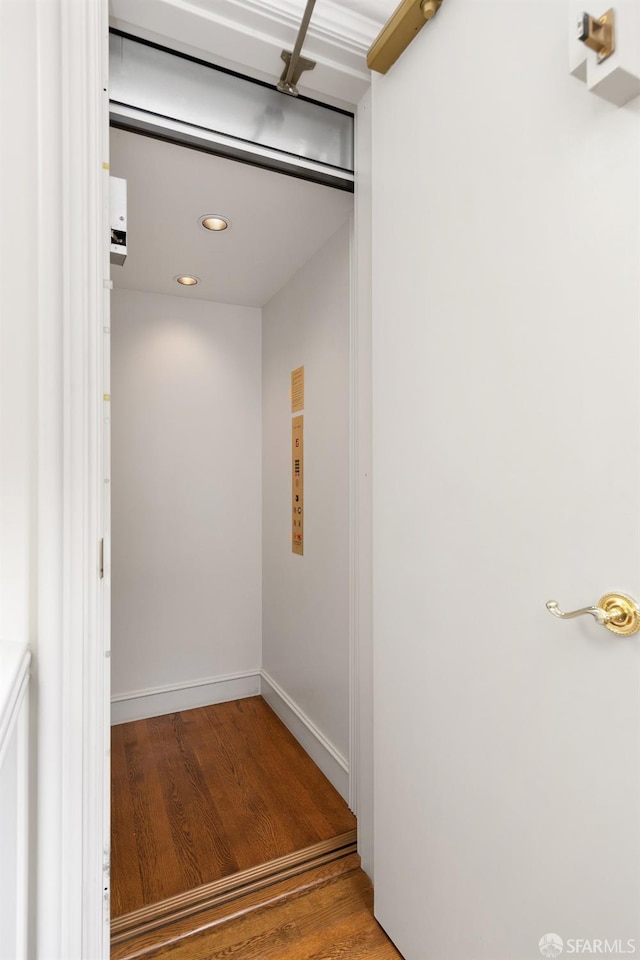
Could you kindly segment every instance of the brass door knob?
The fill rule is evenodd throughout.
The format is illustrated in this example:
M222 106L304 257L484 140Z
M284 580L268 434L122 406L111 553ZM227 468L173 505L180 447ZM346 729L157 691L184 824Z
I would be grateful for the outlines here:
M546 607L553 615L561 619L571 619L585 615L591 615L602 625L615 634L627 636L640 632L640 607L635 599L622 593L608 593L601 598L596 606L587 607L569 612L562 612L556 601L548 601Z

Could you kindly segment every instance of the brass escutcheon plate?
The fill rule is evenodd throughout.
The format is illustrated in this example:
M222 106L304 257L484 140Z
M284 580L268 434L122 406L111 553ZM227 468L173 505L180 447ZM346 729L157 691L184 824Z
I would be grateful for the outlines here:
M640 631L640 610L635 600L627 595L616 593L610 593L603 596L597 605L606 612L612 618L605 623L608 630L616 634L626 636L634 634Z

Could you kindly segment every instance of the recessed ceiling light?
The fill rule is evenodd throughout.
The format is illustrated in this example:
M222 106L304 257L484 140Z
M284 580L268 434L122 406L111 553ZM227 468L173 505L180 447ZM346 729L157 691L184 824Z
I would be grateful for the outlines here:
M199 278L189 275L182 275L174 277L178 283L182 285L189 286L195 285L199 282Z
M213 214L204 216L200 220L201 225L206 229L212 231L222 231L227 229L231 222L226 218L220 215Z

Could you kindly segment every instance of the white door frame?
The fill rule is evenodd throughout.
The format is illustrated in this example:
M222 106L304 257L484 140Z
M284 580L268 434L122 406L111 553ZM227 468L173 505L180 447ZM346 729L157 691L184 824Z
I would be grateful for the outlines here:
M107 960L109 953L108 870L109 854L109 776L107 732L110 707L108 656L109 638L109 500L103 435L108 374L103 332L109 329L108 162L108 0L58 0L39 6L42 57L40 179L41 222L46 232L41 248L38 282L42 303L40 372L40 523L38 793L41 800L38 821L38 867L37 920L39 960ZM351 487L350 760L351 802L360 819L360 849L365 870L373 872L371 622L371 371L370 314L370 99L367 94L359 107L357 163L364 175L357 193L352 250L351 389ZM98 579L98 543L105 535L105 580ZM50 41L58 33L59 47Z
M372 445L371 239L371 93L369 90L357 105L355 127L355 160L356 176L351 258L350 381L350 416L351 436L350 459L350 534L351 556L350 599L350 724L349 767L350 805L358 819L358 849L364 869L373 880L374 868L373 835L373 700L372 587Z
M37 706L37 834L33 912L35 916L36 956L41 960L105 960L109 956L103 842L108 835L106 711L108 676L103 610L108 594L98 571L99 542L103 534L103 344L109 256L108 221L107 0L54 0L35 5L38 46L38 250L37 278L39 303L38 412L38 642L34 675Z

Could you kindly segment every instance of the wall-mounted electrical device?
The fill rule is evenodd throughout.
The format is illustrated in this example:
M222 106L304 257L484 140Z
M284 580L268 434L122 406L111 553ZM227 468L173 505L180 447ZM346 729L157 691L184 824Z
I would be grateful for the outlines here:
M291 422L292 426L292 552L302 556L304 552L304 449L303 430L304 418L302 414L293 418Z
M110 176L109 202L110 206L110 260L111 264L123 265L127 255L127 180Z
M291 414L301 414L293 417L291 422L292 434L291 462L292 492L292 552L304 556L304 418L302 414L305 404L305 381L304 366L300 366L291 372L290 387L290 396Z

